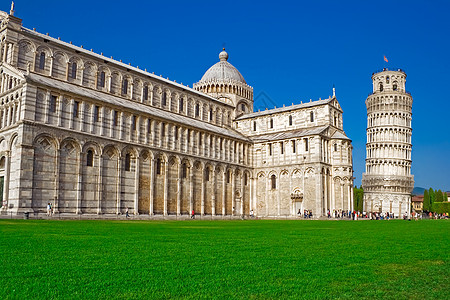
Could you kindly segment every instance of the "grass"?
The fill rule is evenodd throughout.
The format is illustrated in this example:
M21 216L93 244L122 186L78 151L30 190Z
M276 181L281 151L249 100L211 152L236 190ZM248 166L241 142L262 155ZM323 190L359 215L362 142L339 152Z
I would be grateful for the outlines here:
M449 299L449 265L450 257L449 222L445 220L402 221L234 221L106 221L0 220L0 255L1 270L0 299L60 298L73 299L150 298L154 299L173 298L254 298L376 298Z

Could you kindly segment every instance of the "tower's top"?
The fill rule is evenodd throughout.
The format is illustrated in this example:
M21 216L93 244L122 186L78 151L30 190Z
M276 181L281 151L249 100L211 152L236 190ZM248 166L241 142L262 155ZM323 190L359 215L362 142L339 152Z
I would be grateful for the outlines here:
M383 70L373 73L372 77L373 85L373 93L382 92L405 92L406 80L407 75L403 70L398 68L390 70L388 68L384 68Z

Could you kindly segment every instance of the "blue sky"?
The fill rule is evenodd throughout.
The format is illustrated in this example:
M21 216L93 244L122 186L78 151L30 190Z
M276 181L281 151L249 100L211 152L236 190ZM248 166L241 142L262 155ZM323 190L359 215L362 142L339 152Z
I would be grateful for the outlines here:
M338 99L344 111L344 129L353 142L355 184L360 185L365 163L366 119L365 99L372 89L371 76L374 71L387 67L400 67L407 72L407 89L413 95L413 169L416 186L450 190L450 122L447 115L450 110L449 90L450 86L450 22L448 18L450 1L266 1L83 1L18 1L15 15L23 19L24 26L62 39L106 55L190 85L198 81L209 67L218 61L218 54L224 44L229 54L229 62L239 69L248 83L254 88L255 98L261 93L267 94L276 106L329 97L334 83ZM0 8L9 12L10 4L4 2ZM390 61L386 64L383 60L384 54Z

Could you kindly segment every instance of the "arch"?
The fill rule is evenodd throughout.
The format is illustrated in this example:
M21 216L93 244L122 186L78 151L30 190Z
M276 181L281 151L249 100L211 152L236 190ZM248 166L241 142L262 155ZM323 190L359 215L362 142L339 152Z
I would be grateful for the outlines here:
M118 157L120 157L120 152L116 145L112 144L108 144L103 147L102 153L101 153L103 157L112 159L113 158L117 156Z
M95 82L97 74L97 66L94 62L90 61L88 61L84 63L84 68L83 72L82 85L87 87L94 88L95 86Z
M18 56L18 67L23 69L27 69L29 64L31 66L33 62L35 53L36 51L36 47L34 43L27 39L23 39L18 42L19 47Z

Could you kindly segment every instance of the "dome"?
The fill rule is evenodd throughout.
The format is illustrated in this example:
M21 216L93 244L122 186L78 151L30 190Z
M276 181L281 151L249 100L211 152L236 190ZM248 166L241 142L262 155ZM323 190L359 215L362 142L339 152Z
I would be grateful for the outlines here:
M219 59L220 61L215 64L207 70L200 81L200 82L217 81L224 81L231 80L247 84L245 80L239 71L232 65L227 61L228 57L228 53L224 49L219 55Z

